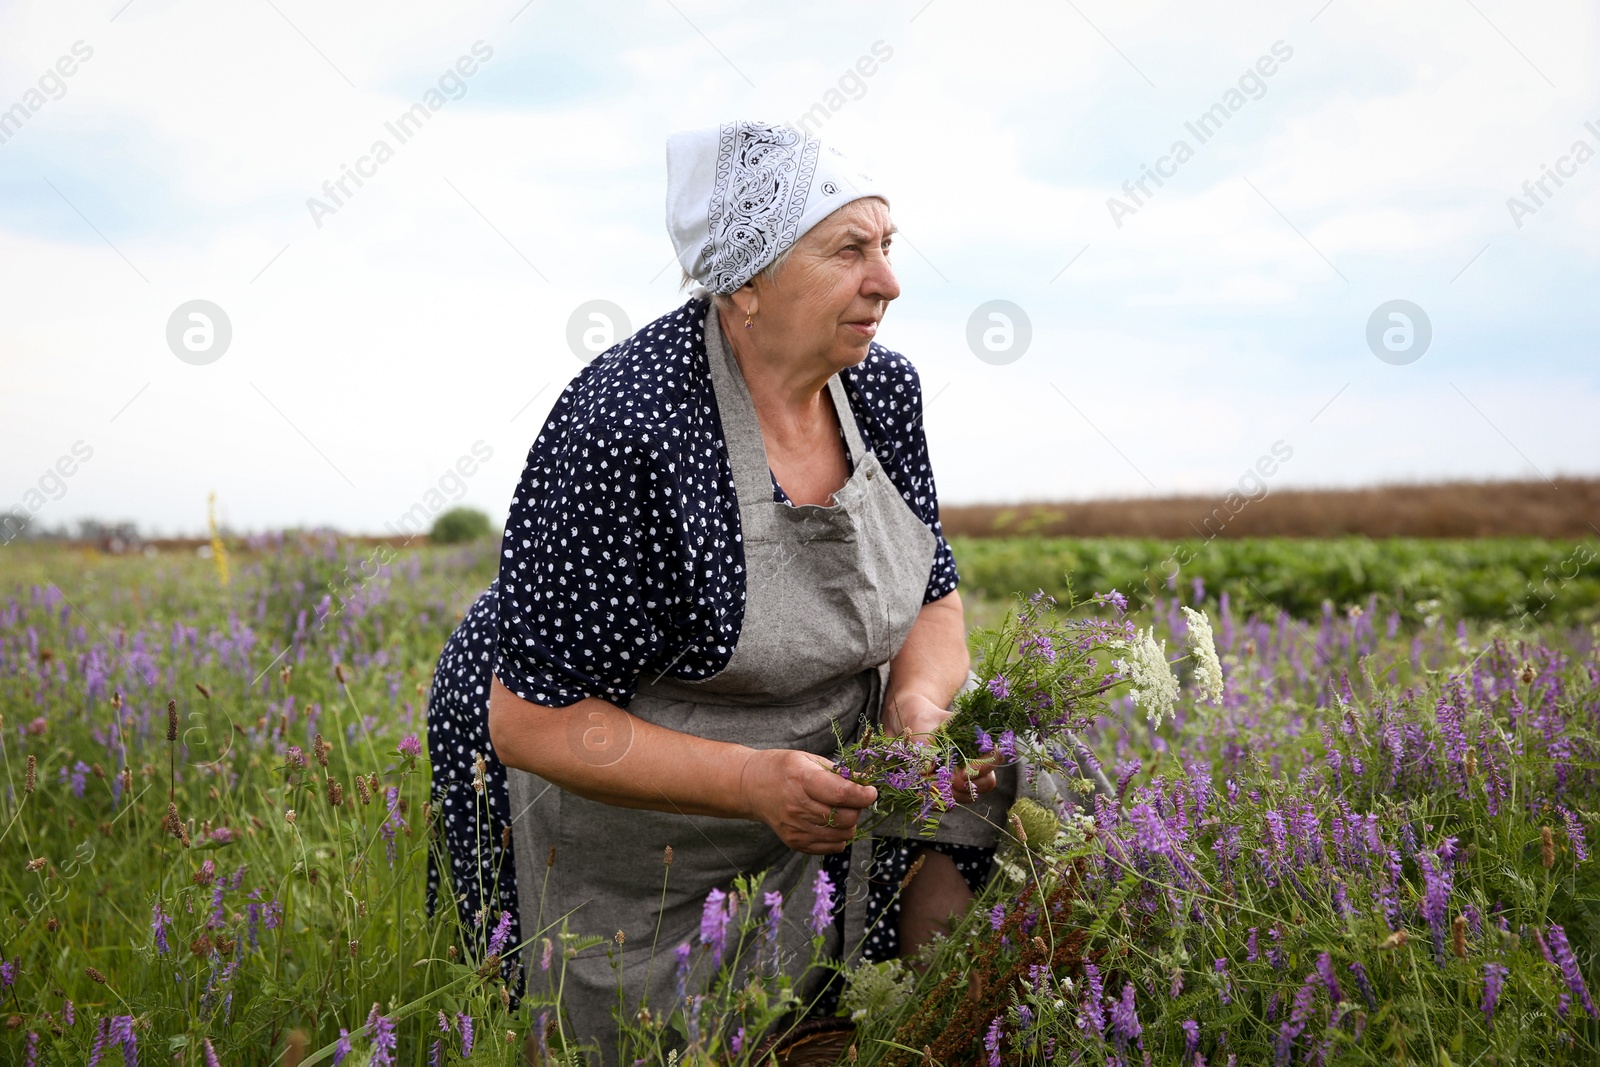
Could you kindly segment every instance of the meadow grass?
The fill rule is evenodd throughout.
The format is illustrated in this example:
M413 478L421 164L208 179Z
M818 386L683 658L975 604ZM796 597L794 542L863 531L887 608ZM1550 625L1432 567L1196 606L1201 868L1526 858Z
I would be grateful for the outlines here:
M1593 744L1600 714L1594 634L1561 617L1463 623L1445 613L1324 612L1247 616L1219 603L1206 591L1229 679L1221 711L1180 706L1177 722L1157 731L1117 701L1088 736L1121 796L1080 813L1028 812L1034 828L1002 851L1000 873L952 937L936 941L926 976L864 969L851 982L845 1010L859 1012L858 1062L942 1062L1212 1062L1591 1062L1600 1044L1586 999L1600 937L1594 875L1583 841L1597 803ZM232 545L227 584L216 561L172 555L126 558L15 543L0 558L0 807L0 1061L25 1064L146 1063L519 1063L546 1047L539 996L516 1003L498 965L480 965L494 921L463 931L449 906L427 915L424 873L434 825L426 761L417 751L433 662L460 614L494 573L494 544L403 551L308 533ZM741 991L697 942L687 1006L701 1021L681 1062L750 1062L756 1030L731 1048ZM1178 601L1197 602L1188 581L1156 593L1136 621L1180 637ZM641 1050L684 1044L687 1011L629 1030ZM759 940L761 915L728 902L738 939ZM595 950L600 936L573 921L582 942L542 930L560 948ZM976 596L974 615L998 619L1005 601Z

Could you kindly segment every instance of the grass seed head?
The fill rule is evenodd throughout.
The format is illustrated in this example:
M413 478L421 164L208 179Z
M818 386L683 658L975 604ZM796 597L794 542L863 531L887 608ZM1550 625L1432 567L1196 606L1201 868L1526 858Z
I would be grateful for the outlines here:
M1458 915L1452 923L1452 946L1454 954L1457 958L1466 958L1466 943L1467 919L1465 915Z
M1553 836L1551 829L1547 826L1543 826L1540 831L1541 843L1541 863L1544 868L1549 869L1553 867L1555 858Z
M105 985L107 981L106 976L94 966L89 966L84 969L86 974L89 979L98 984Z
M355 778L356 787L359 801L363 805L371 804L372 796L371 790L365 777L358 774Z
M35 756L31 754L27 756L25 775L25 793L30 794L35 791L37 780L37 761Z
M175 699L167 702L167 718L166 739L169 743L176 742L178 734L178 713Z
M329 805L335 807L342 805L343 799L343 788L341 784L338 780L330 776L327 781L326 794Z
M902 893L919 872L923 866L926 860L926 852L919 852L917 858L912 862L907 871L900 881L900 888Z

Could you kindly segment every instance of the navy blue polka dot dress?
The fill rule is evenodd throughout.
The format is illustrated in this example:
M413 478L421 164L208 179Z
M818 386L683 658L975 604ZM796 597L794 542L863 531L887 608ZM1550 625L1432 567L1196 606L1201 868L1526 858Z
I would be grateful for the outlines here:
M596 696L626 708L642 674L697 680L714 676L726 666L738 641L745 595L739 511L703 341L695 341L708 303L694 298L599 356L567 386L532 446L508 516L499 577L468 611L438 660L428 708L434 795L459 911L476 949L502 910L518 915L505 769L492 752L487 726L488 696L493 676L522 699L555 708ZM860 432L907 503L937 536L924 604L955 590L958 571L942 532L923 428L920 379L906 358L873 343L864 361L840 374ZM866 958L887 959L897 951L895 891L916 846L885 840L876 845ZM974 890L988 875L993 849L925 842L952 856ZM431 856L428 891L432 909L442 886L439 859ZM836 885L844 885L847 851L827 859ZM774 479L774 500L788 499Z

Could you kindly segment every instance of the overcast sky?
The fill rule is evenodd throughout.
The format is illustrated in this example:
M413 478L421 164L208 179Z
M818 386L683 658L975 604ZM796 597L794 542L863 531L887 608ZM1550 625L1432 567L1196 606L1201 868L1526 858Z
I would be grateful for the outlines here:
M665 135L735 117L811 121L883 184L902 234L894 254L903 289L877 339L920 367L937 482L944 503L1225 491L1278 442L1291 451L1272 487L1600 473L1600 241L1600 42L1594 5L1490 0L986 4L927 2L785 6L677 0L602 4L133 0L31 0L0 5L0 221L0 510L19 505L45 527L91 515L174 532L202 529L208 492L236 530L315 524L376 531L420 503L451 495L502 517L528 447L555 397L583 364L567 340L581 305L608 300L637 328L683 300L663 217ZM232 334L223 351L183 311L169 345L169 319L194 299L220 307ZM493 456L464 479L447 474L475 449ZM391 129L418 102L427 119Z

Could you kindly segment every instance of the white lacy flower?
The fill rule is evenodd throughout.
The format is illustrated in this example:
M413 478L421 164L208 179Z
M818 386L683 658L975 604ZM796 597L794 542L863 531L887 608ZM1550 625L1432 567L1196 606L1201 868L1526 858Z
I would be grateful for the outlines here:
M1166 659L1164 640L1158 643L1154 637L1153 626L1138 634L1133 642L1122 642L1122 647L1129 652L1128 658L1115 660L1113 665L1132 682L1129 692L1137 706L1143 707L1154 725L1158 728L1166 715L1170 714L1179 694L1179 684Z
M1195 680L1201 698L1214 705L1221 705L1224 681L1220 661L1216 652L1212 628L1206 613L1184 606L1180 608L1188 620L1188 638L1195 671Z

